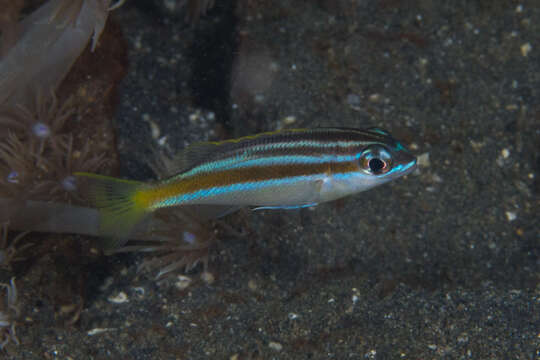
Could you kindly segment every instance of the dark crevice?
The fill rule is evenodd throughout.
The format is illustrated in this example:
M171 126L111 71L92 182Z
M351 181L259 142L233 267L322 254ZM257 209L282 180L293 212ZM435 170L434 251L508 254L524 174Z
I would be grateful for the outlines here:
M187 52L192 64L192 73L189 81L189 85L192 91L194 105L214 112L219 122L227 128L231 128L230 119L230 94L231 72L236 46L235 38L237 21L234 13L235 1L216 1L216 5L207 16L204 22L198 23L196 31L196 40Z

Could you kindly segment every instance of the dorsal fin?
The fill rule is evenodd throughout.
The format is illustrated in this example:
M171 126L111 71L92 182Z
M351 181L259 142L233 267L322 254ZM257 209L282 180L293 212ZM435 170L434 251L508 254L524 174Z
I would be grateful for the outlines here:
M223 150L223 146L219 143L215 142L198 142L190 145L180 152L175 158L176 165L177 169L177 173L185 171L190 169L197 165L202 163L215 156L219 153L220 149Z
M368 128L367 131L381 135L386 136L390 136L389 132L381 128L377 127L371 127L373 128Z
M169 178L184 172L207 159L216 151L215 148L217 146L210 143L202 142L200 143L193 144L173 155L166 153L166 152L156 148L152 149L152 156L147 161L149 165L158 179L161 180Z

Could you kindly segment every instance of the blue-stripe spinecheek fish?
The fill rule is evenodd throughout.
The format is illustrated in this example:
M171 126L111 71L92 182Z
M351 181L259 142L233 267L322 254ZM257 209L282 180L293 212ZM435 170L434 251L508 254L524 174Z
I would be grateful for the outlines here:
M416 167L416 157L386 131L376 128L364 130L344 128L317 128L284 130L259 134L230 140L194 144L185 149L180 157L177 173L169 178L149 183L120 179L87 173L76 173L77 178L87 183L85 194L100 211L100 231L104 236L114 239L112 246L117 247L124 244L134 226L146 215L158 209L175 206L204 205L235 209L248 206L258 209L287 209L313 206L357 193L388 182L410 173Z

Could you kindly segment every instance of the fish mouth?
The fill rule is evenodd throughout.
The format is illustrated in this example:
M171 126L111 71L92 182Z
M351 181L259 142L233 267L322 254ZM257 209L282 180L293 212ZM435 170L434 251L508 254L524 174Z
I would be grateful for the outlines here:
M417 167L417 158L413 156L413 159L404 165L403 174L404 175L406 175L414 171Z
M396 160L397 160L397 164L399 164L397 167L399 170L395 172L397 176L404 176L410 173L416 169L417 165L417 157L412 154L408 152L403 151L399 153L398 154Z

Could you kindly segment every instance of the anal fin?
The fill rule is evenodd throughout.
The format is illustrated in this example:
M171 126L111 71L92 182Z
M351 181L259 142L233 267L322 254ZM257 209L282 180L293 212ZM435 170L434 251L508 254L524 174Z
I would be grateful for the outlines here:
M309 204L294 205L282 206L265 206L257 207L252 209L253 211L264 210L279 210L277 209L286 210L291 210L295 209L306 208L316 206L319 204L317 203L311 203Z

